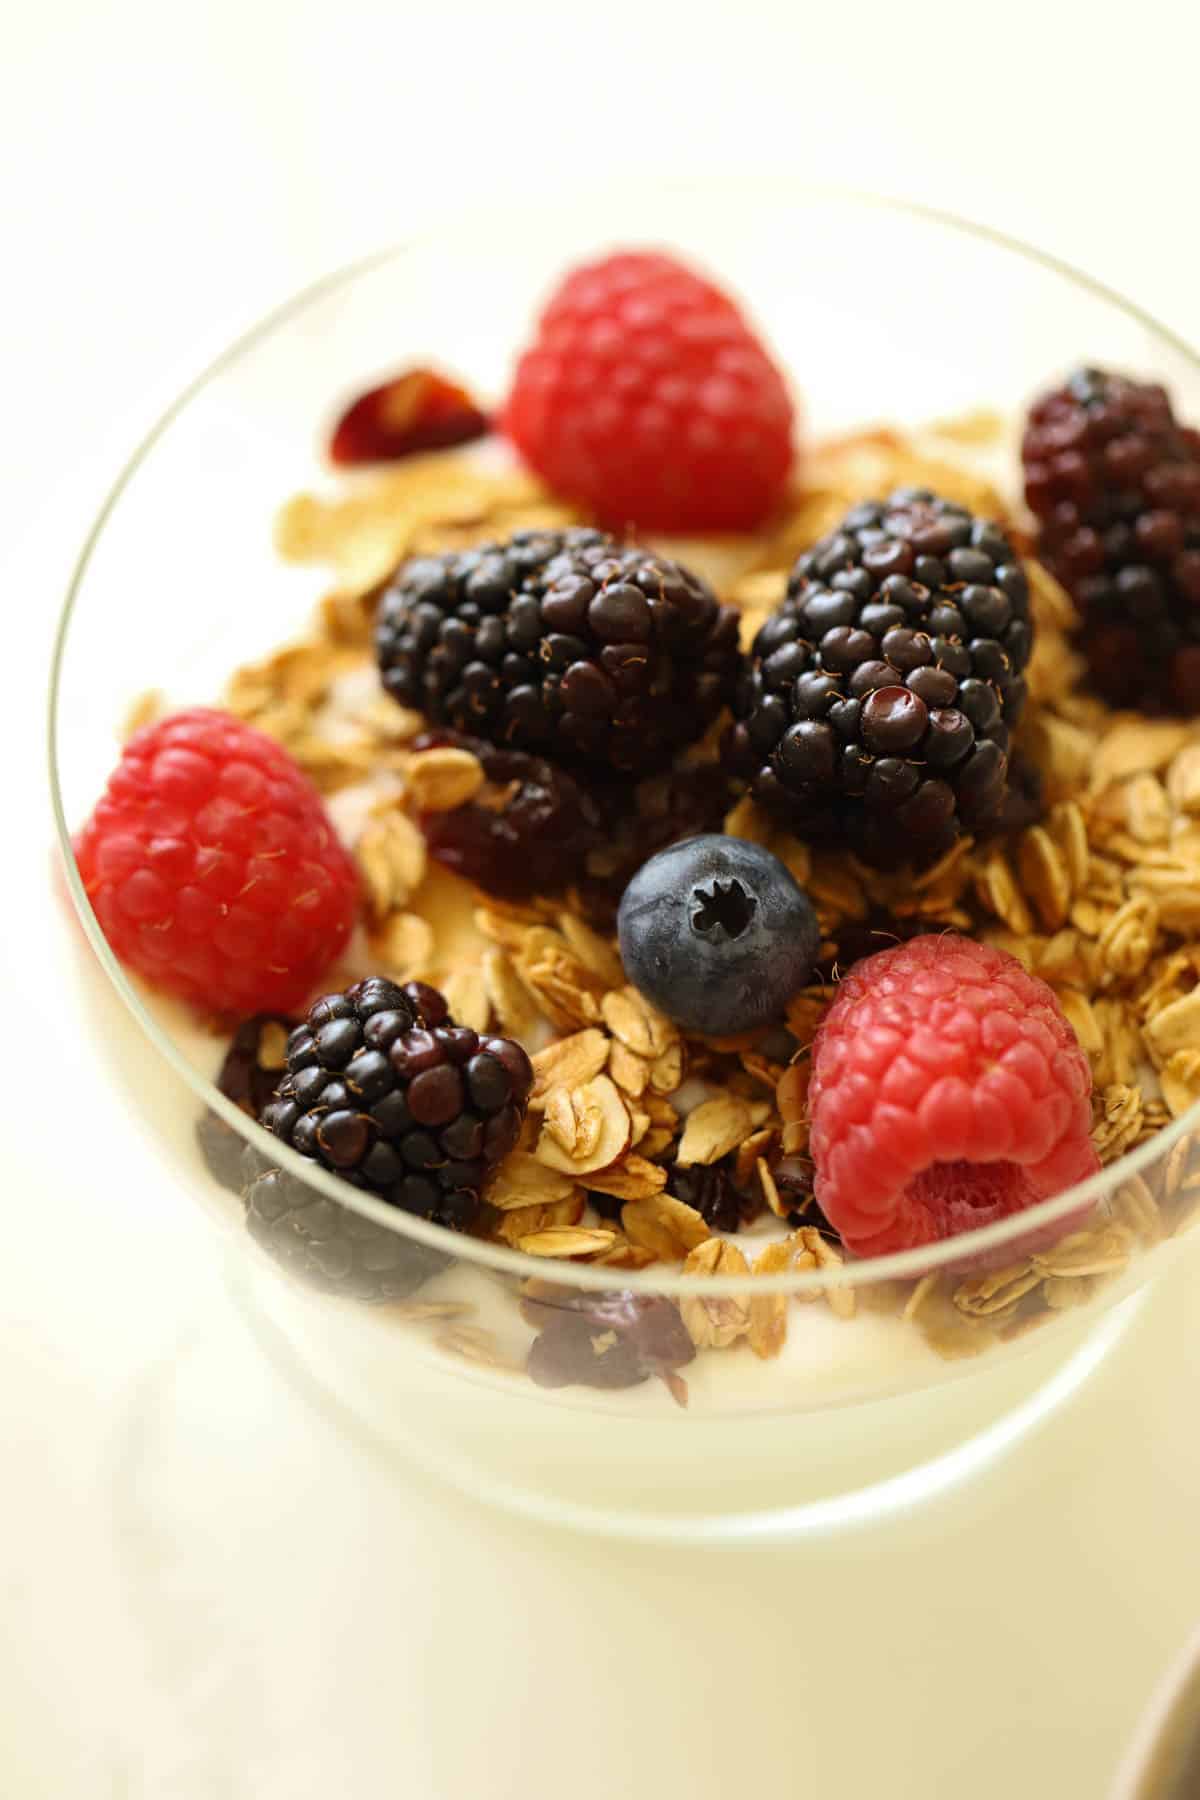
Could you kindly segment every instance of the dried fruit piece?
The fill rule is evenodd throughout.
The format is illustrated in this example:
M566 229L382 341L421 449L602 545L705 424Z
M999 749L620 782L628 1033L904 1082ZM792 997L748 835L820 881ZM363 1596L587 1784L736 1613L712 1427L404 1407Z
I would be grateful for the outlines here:
M576 1384L611 1390L633 1386L656 1374L666 1379L693 1360L696 1351L674 1303L664 1298L621 1291L598 1294L578 1294L537 1284L544 1291L521 1302L525 1317L540 1329L528 1353L528 1374L537 1385L553 1388ZM667 1380L676 1399L685 1404L687 1394Z
M490 431L490 421L465 389L427 368L414 368L364 392L348 406L334 426L329 443L329 459L341 466L390 461L417 453L464 444Z

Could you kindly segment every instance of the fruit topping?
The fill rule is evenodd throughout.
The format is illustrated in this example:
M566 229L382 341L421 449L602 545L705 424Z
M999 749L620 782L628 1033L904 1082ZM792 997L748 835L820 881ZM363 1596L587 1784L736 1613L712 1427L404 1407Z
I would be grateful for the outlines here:
M532 468L555 490L586 505L616 529L631 524L667 532L747 530L762 522L782 498L793 457L793 408L784 379L729 297L674 259L654 253L624 252L577 268L562 282L541 316L537 336L519 361L503 420L504 429Z
M344 466L395 460L411 454L463 444L489 432L490 420L464 388L427 369L417 367L361 394L342 414L330 435L329 454L333 463Z
M735 1178L735 1158L731 1154L710 1165L698 1164L685 1167L675 1165L669 1170L668 1189L674 1197L696 1210L714 1231L730 1233L738 1230L741 1223L754 1216L756 1205L739 1187Z
M470 800L456 807L419 814L419 821L431 855L442 864L494 894L514 898L556 892L583 875L588 854L605 842L604 816L595 798L571 776L544 758L450 732L432 732L413 740L413 751L436 747L457 747L472 754L482 767L486 783Z
M251 1236L281 1267L322 1291L375 1304L403 1299L452 1263L447 1254L378 1224L337 1203L285 1171L258 1165L253 1151L247 1148L244 1160L249 1178L245 1187L246 1225Z
M156 987L217 1013L286 1012L303 1002L344 947L354 925L359 891L355 869L309 779L276 740L228 715L198 708L145 727L129 739L109 786L75 844L80 875L103 932L116 955Z
M1026 501L1040 522L1039 549L1044 560L1071 593L1082 613L1082 644L1094 687L1112 704L1200 713L1200 433L1177 422L1165 389L1096 369L1083 369L1032 407L1023 440Z
M590 529L522 531L507 542L410 561L381 596L375 646L384 684L397 701L423 712L430 722L501 745L594 769L641 774L666 764L675 751L701 737L731 694L739 663L737 612L719 604L707 586L678 564Z
M631 881L621 901L618 923L621 956L630 979L655 1006L685 1029L715 1036L730 1036L780 1017L790 999L811 977L821 938L812 905L782 862L762 846L736 838L710 834L683 841L652 857Z
M283 1014L257 1014L238 1026L216 1078L217 1090L255 1120L271 1098L285 1068L287 1041L297 1021ZM198 1142L210 1170L220 1184L240 1194L243 1181L242 1159L246 1139L217 1113L207 1108L196 1124Z
M528 1354L528 1373L537 1385L552 1388L578 1384L604 1389L627 1389L657 1374L666 1379L677 1399L682 1399L679 1387L669 1378L695 1358L695 1348L675 1304L664 1298L620 1291L595 1294L559 1288L542 1298L524 1300L521 1308L527 1320L540 1328Z
M480 1189L489 1170L514 1148L534 1077L527 1055L514 1040L482 1036L451 1021L442 995L418 982L402 988L384 978L372 978L317 1001L287 1043L287 1073L262 1114L262 1124L295 1150L400 1209L456 1229L469 1229L478 1218Z
M726 743L729 767L801 836L846 842L867 860L885 866L933 861L963 829L978 834L998 825L1005 807L1010 735L1022 712L1033 636L1026 576L1010 541L999 527L923 489L900 489L887 500L855 506L838 528L797 559L784 601L758 633L734 703L737 721Z
M1099 1160L1091 1138L1091 1074L1087 1058L1050 987L1005 952L964 937L926 936L868 958L851 969L815 1038L809 1096L816 1200L847 1246L862 1257L894 1252L979 1229L1061 1193L1098 1172ZM1076 1213L1051 1228L1051 1239L1078 1227L1081 1218Z

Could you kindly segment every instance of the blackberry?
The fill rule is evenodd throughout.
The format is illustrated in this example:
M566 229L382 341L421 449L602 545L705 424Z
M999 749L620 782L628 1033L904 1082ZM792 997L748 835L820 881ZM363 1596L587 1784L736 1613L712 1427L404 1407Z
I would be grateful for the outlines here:
M1032 635L1027 578L1010 540L997 525L918 487L854 507L838 528L797 559L783 603L759 631L735 697L736 722L725 743L732 773L750 782L756 795L803 837L847 843L865 859L884 866L930 861L951 844L961 828L976 834L997 826L1005 803L1010 736L1024 705Z
M282 1014L262 1013L247 1019L238 1027L215 1080L218 1090L249 1116L256 1119L271 1097L285 1067L287 1037L295 1026L295 1020ZM196 1139L211 1173L222 1186L241 1194L244 1138L218 1114L207 1108L196 1123Z
M1113 705L1200 712L1200 433L1178 424L1165 389L1096 369L1084 369L1033 405L1022 441L1026 498L1040 525L1039 554L1076 600L1082 617L1082 645L1095 689Z
M375 648L384 685L397 700L424 713L431 723L573 764L636 775L667 764L675 750L701 737L731 693L739 663L737 612L719 605L709 588L682 566L591 529L524 531L503 542L408 562L380 597Z
M285 1171L255 1165L247 1151L249 1178L245 1188L246 1224L251 1236L277 1263L319 1290L366 1302L382 1303L404 1298L453 1262L449 1255L404 1236L334 1202Z
M468 750L482 765L487 784L476 798L454 809L424 814L419 821L433 858L494 894L515 899L554 891L583 876L588 855L606 841L605 818L597 799L566 772L541 757L449 731L425 733L412 743L415 751L445 745Z
M532 1069L524 1050L510 1039L484 1037L452 1023L443 996L417 982L402 988L379 977L318 1000L287 1042L287 1073L262 1114L262 1123L295 1150L400 1209L457 1230L469 1229L479 1217L481 1188L487 1172L516 1144L532 1082Z

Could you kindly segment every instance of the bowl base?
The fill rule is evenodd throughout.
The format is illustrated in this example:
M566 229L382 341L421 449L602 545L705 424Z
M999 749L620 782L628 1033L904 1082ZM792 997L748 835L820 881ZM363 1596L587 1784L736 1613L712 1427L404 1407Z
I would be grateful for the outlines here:
M628 1540L732 1544L794 1539L868 1523L919 1504L980 1472L1048 1420L1091 1378L1136 1321L1146 1295L1135 1293L1098 1318L1081 1319L1078 1330L971 1367L964 1378L854 1404L809 1411L678 1417L599 1413L582 1405L552 1405L534 1391L498 1390L402 1357L392 1365L339 1353L338 1329L313 1330L310 1299L240 1255L229 1262L229 1286L242 1317L272 1362L321 1414L401 1475L418 1469L461 1492L534 1521Z

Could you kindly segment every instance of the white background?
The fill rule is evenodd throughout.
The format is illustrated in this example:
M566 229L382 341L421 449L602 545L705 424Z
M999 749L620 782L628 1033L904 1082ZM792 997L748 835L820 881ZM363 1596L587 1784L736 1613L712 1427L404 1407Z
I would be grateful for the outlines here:
M826 1798L1027 1792L1069 1800L1098 1797L1148 1684L1199 1611L1195 1378L1200 1339L1184 1291L1156 1297L1155 1322L1062 1427L1023 1449L985 1491L959 1494L898 1528L786 1553L692 1558L545 1539L380 1479L282 1392L227 1315L211 1243L132 1140L67 996L67 945L48 898L49 831L39 759L42 672L49 629L88 510L155 411L230 337L298 284L466 204L522 209L530 195L640 171L768 168L915 197L978 217L1054 250L1134 297L1186 336L1200 337L1200 260L1194 249L1198 32L1193 9L1157 0L1134 7L742 4L326 4L220 0L193 6L44 0L5 12L0 124L5 273L0 278L0 501L10 842L6 853L4 1086L0 1421L5 1449L0 1517L0 1790L21 1799L308 1800L324 1794L440 1800L769 1792Z

